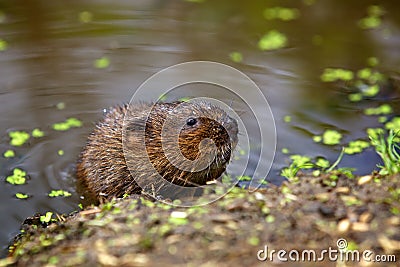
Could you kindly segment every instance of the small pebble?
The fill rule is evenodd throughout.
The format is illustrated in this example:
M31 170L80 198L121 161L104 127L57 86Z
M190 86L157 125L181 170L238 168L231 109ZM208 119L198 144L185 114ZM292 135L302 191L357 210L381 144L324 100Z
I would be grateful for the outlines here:
M359 218L359 221L363 223L369 223L373 217L373 215L372 214L368 212L365 212L361 214Z
M326 205L321 204L318 209L319 211L323 216L330 217L334 216L335 211L334 210L333 208Z
M371 181L372 179L372 175L368 175L360 177L358 181L358 185L362 185L367 183Z
M340 221L337 226L337 230L342 233L347 232L349 229L351 225L350 221L348 219L344 219Z
M350 191L349 187L337 187L335 190L336 193L339 193L348 194Z
M356 222L352 223L352 230L359 232L365 232L370 230L370 228L368 224L366 223L359 222Z

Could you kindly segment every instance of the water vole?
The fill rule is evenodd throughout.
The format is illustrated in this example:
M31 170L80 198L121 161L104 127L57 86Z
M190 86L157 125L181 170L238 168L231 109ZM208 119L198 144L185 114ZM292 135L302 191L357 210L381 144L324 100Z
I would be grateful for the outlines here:
M171 102L173 103L141 104L118 106L109 110L101 121L96 124L95 128L88 138L86 145L82 151L77 166L77 175L78 181L82 182L94 197L104 196L108 198L115 197L120 197L125 194L141 193L142 189L135 180L140 181L147 181L151 184L157 184L162 178L174 184L187 187L203 185L210 181L217 179L225 170L237 141L238 128L236 120L232 119L223 109L207 102Z

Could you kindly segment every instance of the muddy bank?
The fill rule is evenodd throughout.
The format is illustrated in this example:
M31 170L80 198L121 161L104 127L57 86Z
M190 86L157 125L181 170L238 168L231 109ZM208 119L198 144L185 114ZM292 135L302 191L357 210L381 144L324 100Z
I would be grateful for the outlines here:
M296 250L300 253L305 250L315 250L317 260L322 249L338 249L337 240L343 238L341 246L347 241L347 250L360 250L360 258L366 249L374 252L369 258L373 260L375 255L386 255L391 261L395 258L397 262L385 262L380 266L398 266L400 259L400 175L387 177L369 176L350 178L340 174L331 174L318 177L299 176L299 183L288 183L280 187L272 187L252 193L240 188L235 188L221 200L202 207L176 208L140 198L127 198L87 209L79 213L50 224L46 227L30 225L25 225L23 234L16 243L11 256L1 261L0 265L25 266L91 266L99 265L110 266L244 266L268 266L272 264L286 263L279 260L276 253L264 261L258 260L266 257L263 249L268 246L268 256L274 250ZM322 263L298 262L291 262L287 253L282 257L288 259L292 266L316 266ZM362 258L360 262L346 262L346 265L376 266L376 262L365 262ZM335 262L330 262L326 253L324 266L337 266ZM297 257L293 251L292 257Z

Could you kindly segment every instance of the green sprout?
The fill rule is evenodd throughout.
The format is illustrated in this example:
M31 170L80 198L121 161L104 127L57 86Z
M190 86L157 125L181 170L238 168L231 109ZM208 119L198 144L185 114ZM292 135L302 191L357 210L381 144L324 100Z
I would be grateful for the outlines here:
M297 181L293 178L295 178L299 170L306 169L316 168L318 169L312 173L320 175L321 172L328 173L332 172L337 166L342 159L344 154L344 149L343 149L335 162L331 165L328 160L322 158L318 158L314 164L308 156L295 155L291 155L292 162L289 166L281 170L281 176L285 177L292 181Z
M13 175L8 176L6 179L7 182L14 185L20 185L25 184L26 180L26 172L18 168L15 168L13 171Z
M383 162L383 165L377 165L380 169L379 173L382 175L388 175L395 174L400 172L400 156L398 152L400 148L399 144L396 141L399 131L395 132L391 129L386 139L382 131L373 136L369 136L372 144L375 148L376 153L380 156Z
M267 50L273 50L285 47L287 44L287 37L283 34L278 31L274 30L272 30L267 33L259 40L258 45L259 48L264 51Z
M49 223L51 220L53 213L51 212L46 212L46 214L41 216L40 217L40 221L43 223Z

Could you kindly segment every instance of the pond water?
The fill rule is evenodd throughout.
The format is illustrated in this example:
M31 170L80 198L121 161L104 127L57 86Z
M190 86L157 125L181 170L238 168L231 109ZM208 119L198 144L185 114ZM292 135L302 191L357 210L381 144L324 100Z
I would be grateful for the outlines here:
M399 89L393 86L382 87L382 93L358 102L348 101L349 85L343 82L332 83L322 82L320 77L326 68L341 68L356 71L368 66L368 58L376 58L380 62L374 69L397 78L400 70L400 8L397 1L336 1L332 0L276 1L254 0L245 5L239 0L199 1L162 1L158 0L118 1L0 1L0 86L0 154L12 148L16 155L12 158L0 157L0 204L1 218L0 245L5 256L7 243L15 235L25 218L39 212L68 213L78 209L79 197L75 189L73 169L79 153L96 120L101 117L103 108L127 102L142 82L155 73L174 64L196 60L207 60L227 64L245 73L258 85L270 104L277 126L277 150L268 180L278 184L282 181L280 170L289 163L289 156L280 151L286 147L291 153L325 158L334 163L344 145L356 139L368 140L365 130L371 127L383 127L376 116L366 116L363 109L389 103L393 110L392 117L399 113ZM375 169L379 159L373 149L369 148L362 153L344 156L339 166L356 167L356 174L365 174ZM287 44L281 49L262 51L258 45L260 38L273 29L287 36ZM44 131L45 137L33 138L20 147L12 147L7 133L17 130L31 132L35 127ZM282 5L297 9L298 18L291 21L265 18L264 9ZM360 20L368 16L368 7L374 4L384 9L384 13L376 15L383 21L376 29L362 29ZM314 142L312 136L321 134L327 129L334 129L344 135L339 145L329 146ZM65 131L54 131L52 125L72 117L83 121L83 126ZM5 181L16 167L27 172L28 179L25 185L11 185ZM251 175L258 160L257 145L261 140L253 141L249 167L246 174ZM72 193L71 197L49 198L48 193L54 189L62 189ZM205 91L192 89L187 96L208 96ZM230 54L238 51L242 57L241 62L234 62ZM20 192L30 195L26 200L16 198L15 194ZM244 112L242 117L251 121L251 116ZM291 123L286 123L284 117L291 115ZM250 121L248 132L255 126ZM221 95L221 101L231 100Z

